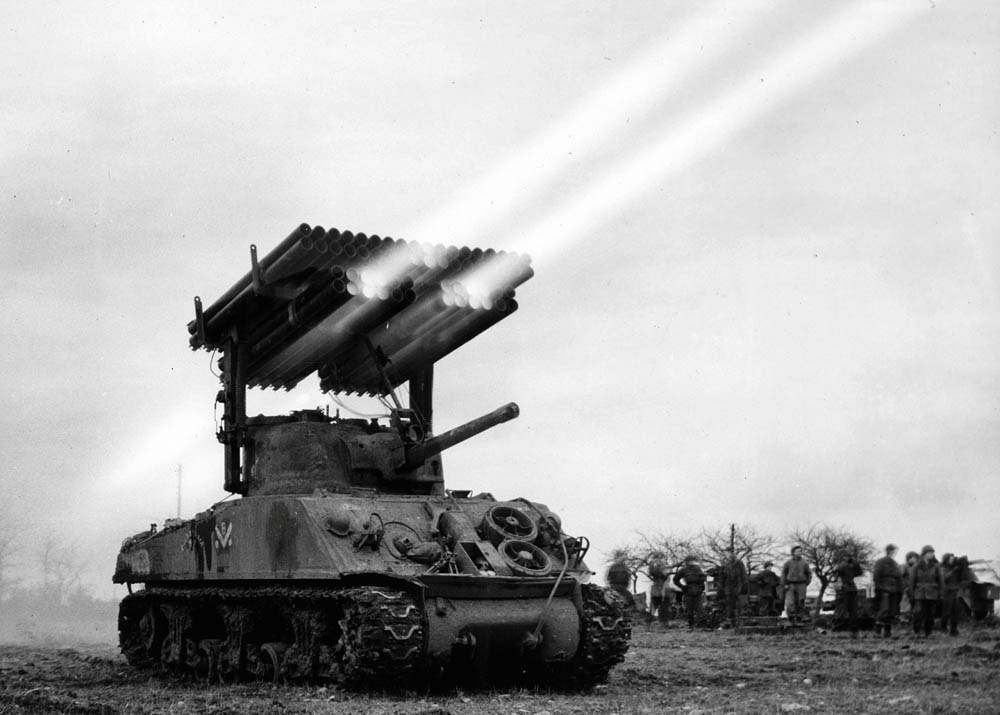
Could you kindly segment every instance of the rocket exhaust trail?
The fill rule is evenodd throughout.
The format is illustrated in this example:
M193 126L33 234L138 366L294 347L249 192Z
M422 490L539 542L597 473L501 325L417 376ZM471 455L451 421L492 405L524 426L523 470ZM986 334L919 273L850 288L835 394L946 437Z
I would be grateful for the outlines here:
M745 79L731 91L692 113L650 145L640 146L632 156L607 170L598 172L598 178L509 243L521 250L530 250L537 264L551 258L574 242L598 229L626 206L660 182L686 169L726 142L823 74L848 61L899 27L924 7L914 3L903 4L855 2L834 19L777 54L766 64L745 74Z
M740 44L740 39L762 15L752 3L699 3L697 13L684 19L667 36L632 60L620 71L482 177L464 186L441 208L403 233L418 240L443 235L474 242L496 233L493 227L505 225L518 204L530 201L569 173L590 155L598 153L619 137L626 123L634 127L695 74Z

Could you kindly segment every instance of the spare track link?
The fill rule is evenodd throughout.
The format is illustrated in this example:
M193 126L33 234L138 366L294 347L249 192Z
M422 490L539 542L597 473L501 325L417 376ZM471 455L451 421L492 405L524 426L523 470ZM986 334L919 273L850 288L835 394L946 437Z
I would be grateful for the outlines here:
M582 604L582 627L580 649L563 674L553 685L575 690L586 689L605 682L612 667L623 661L630 644L632 622L625 601L612 590L584 583L581 588Z
M343 614L339 622L341 635L333 654L334 662L328 673L336 681L349 687L364 688L400 689L410 685L421 671L425 652L425 628L422 612L415 598L406 592L389 588L363 587L344 589L299 588L278 586L231 588L224 587L150 588L126 596L121 602L118 619L120 647L129 664L135 667L151 667L162 662L146 648L150 644L159 645L150 634L149 606L158 600L161 605L210 605L259 607L263 600L270 608L279 607L287 613L305 613L310 610L333 610ZM316 675L315 668L303 669L299 664L287 663L286 674L291 677ZM315 642L289 644L291 653L303 650L316 653L318 649ZM166 628L161 622L157 627Z

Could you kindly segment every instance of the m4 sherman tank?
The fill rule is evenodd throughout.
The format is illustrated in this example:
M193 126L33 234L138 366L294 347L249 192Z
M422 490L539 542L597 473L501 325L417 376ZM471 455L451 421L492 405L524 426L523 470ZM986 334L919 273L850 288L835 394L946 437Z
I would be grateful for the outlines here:
M174 519L124 540L113 579L130 587L119 611L120 646L130 665L158 665L220 682L253 678L281 681L329 679L351 688L412 688L443 681L479 686L526 682L581 689L603 681L627 649L631 630L624 601L613 592L588 583L587 538L565 534L559 517L539 502L444 489L441 451L519 415L513 403L436 436L431 428L434 363L515 310L514 289L533 274L526 256L474 249L437 247L302 225L261 260L251 245L251 271L206 309L196 297L190 345L220 352L222 424L217 436L225 449L224 486L240 499L222 501L189 520ZM325 392L377 396L386 404L386 418L344 418L316 408L278 416L246 415L247 387L291 388L315 371ZM404 408L395 391L407 381L410 402Z

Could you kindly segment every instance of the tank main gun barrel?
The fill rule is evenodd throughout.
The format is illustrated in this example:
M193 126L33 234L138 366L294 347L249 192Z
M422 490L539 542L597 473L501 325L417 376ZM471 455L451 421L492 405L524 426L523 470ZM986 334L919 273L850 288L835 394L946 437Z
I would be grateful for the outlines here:
M495 410L409 448L406 453L405 468L412 469L418 467L427 459L488 429L519 416L519 408L516 403L511 402Z

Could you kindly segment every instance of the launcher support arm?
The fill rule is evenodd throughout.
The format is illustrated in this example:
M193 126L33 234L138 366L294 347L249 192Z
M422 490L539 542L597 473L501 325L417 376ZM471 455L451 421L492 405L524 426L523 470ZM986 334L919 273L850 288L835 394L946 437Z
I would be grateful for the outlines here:
M220 364L223 387L216 399L223 404L223 424L217 435L218 440L225 446L224 475L224 488L231 493L246 494L246 483L242 473L242 449L246 441L247 426L246 405L246 393L247 389L246 368L248 357L248 346L246 342L239 339L238 331L234 330L231 335L223 344Z

